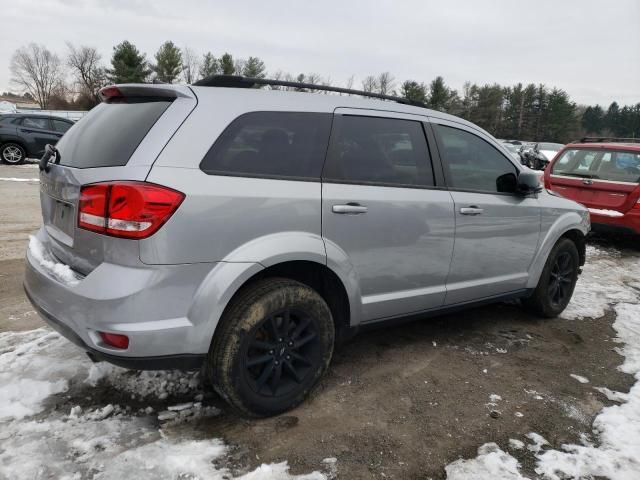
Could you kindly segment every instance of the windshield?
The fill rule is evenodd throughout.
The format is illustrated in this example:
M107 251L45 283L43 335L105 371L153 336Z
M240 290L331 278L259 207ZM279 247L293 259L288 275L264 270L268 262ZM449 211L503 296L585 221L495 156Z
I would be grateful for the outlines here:
M538 146L538 150L554 151L556 152L560 150L565 146L561 144L551 143L539 143Z
M640 152L630 152L606 150L574 149L567 149L553 165L552 174L582 177L606 180L638 183L640 179Z

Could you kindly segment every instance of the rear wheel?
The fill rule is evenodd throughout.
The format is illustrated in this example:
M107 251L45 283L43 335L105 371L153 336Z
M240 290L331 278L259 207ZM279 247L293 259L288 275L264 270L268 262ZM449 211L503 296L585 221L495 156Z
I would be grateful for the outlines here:
M205 368L208 379L221 396L244 415L253 416L270 416L289 410L301 402L316 384L329 365L334 348L334 326L330 310L321 296L308 286L292 280L274 278L259 281L246 288L235 297L222 318L210 350Z
M26 153L24 149L21 145L14 143L4 143L0 148L0 159L6 163L15 165L23 163L26 158Z
M549 318L559 315L567 306L572 296L578 276L579 266L579 254L576 246L570 239L562 238L553 248L548 258L537 286L532 296L523 302L528 309L541 316Z

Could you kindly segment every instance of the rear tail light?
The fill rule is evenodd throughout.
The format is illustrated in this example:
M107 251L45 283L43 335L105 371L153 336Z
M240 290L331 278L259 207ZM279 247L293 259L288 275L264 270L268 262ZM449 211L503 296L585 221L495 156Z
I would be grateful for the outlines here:
M125 181L115 181L86 185L82 187L80 193L78 220L78 227L96 232L123 238L140 239L147 238L158 230L173 214L184 199L184 194L170 188L145 182Z
M636 203L633 208L636 209L640 209L640 197Z
M129 344L129 338L125 335L117 334L102 332L98 332L103 342L108 346L124 350L128 348Z

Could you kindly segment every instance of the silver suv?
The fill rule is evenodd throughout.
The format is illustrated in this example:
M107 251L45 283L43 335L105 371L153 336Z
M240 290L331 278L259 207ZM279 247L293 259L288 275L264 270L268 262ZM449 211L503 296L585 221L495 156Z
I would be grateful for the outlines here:
M24 284L28 297L48 323L86 351L92 359L138 369L204 369L206 377L232 406L249 416L275 415L301 402L328 368L335 344L358 328L402 317L420 318L462 307L517 298L540 315L553 318L567 306L585 256L585 237L590 227L587 209L540 188L537 174L518 164L491 135L463 119L418 107L391 96L380 99L277 90L282 84L299 90L328 88L238 77L211 77L192 86L122 85L102 89L103 102L69 130L55 147L49 147L41 162L41 198L43 225L28 249ZM272 89L247 88L259 82L272 84Z

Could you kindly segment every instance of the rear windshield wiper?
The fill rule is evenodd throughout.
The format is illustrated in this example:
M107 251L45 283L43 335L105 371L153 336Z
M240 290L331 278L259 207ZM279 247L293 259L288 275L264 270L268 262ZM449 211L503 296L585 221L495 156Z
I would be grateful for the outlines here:
M54 146L48 143L45 147L45 151L42 157L39 162L39 170L48 173L50 168L49 164L51 160L51 157L54 157L53 161L56 165L60 162L61 156L59 150Z

